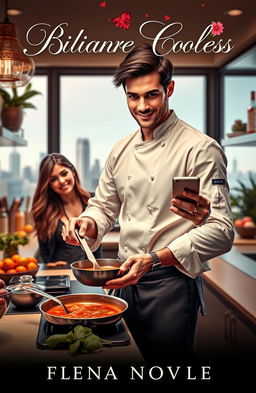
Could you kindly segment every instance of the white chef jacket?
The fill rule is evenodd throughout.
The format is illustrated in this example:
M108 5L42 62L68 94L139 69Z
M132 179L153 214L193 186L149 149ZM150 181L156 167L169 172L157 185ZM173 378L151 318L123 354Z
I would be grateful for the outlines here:
M92 245L92 249L96 250L100 244L104 235L113 227L115 221L119 216L120 230L120 239L118 255L120 259L125 260L130 256L140 253L155 251L168 247L183 267L176 267L184 273L193 278L205 271L211 270L207 260L229 251L233 242L234 233L230 206L228 185L226 179L226 158L220 146L215 140L204 134L177 118L173 110L167 120L154 129L154 140L144 141L140 129L125 137L116 143L109 156L99 180L99 184L95 192L95 196L89 200L87 209L81 216L90 216L96 221L98 228L98 234ZM211 201L211 213L201 226L196 227L192 222L177 215L169 210L172 197L172 179L176 176L196 176L200 178L200 194L204 196Z

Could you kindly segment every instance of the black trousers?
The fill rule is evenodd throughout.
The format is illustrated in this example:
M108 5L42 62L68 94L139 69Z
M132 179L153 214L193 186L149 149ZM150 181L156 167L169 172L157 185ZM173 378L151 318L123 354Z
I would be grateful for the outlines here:
M165 267L145 274L137 284L117 290L115 294L128 302L129 306L124 315L125 320L147 364L171 364L173 360L177 359L186 360L191 357L197 319L198 310L200 302L200 295L198 291L198 283L193 279L180 272L176 267Z

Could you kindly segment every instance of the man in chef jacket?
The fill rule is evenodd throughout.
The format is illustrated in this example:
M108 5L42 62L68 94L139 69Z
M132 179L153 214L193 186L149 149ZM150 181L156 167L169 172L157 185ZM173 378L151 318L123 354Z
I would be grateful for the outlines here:
M226 158L219 144L213 139L192 127L177 117L173 109L169 109L169 102L174 90L174 82L172 78L173 66L167 58L155 55L149 45L143 45L133 49L121 63L114 77L115 86L123 86L129 110L140 128L116 143L107 160L94 196L89 201L87 209L79 218L71 219L64 229L63 237L70 243L78 244L73 230L76 225L80 227L80 236L86 236L93 251L98 248L104 235L111 230L118 217L120 225L120 238L118 258L125 261L120 270L127 273L108 282L106 288L116 290L116 295L126 300L129 305L125 318L132 333L147 362L154 364L161 362L166 363L177 357L187 357L191 355L199 305L205 313L200 274L210 269L207 260L229 251L232 246L234 236L229 197L229 190L226 178ZM188 193L186 196L194 200L197 205L172 198L172 179L178 176L191 176L200 178L200 195Z

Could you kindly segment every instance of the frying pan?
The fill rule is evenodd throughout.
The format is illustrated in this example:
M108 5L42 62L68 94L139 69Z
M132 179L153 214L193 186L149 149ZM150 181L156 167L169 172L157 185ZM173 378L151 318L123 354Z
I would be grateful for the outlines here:
M110 304L119 308L120 312L116 314L104 317L92 318L71 318L67 316L57 316L49 314L48 312L52 307L56 306L56 302L49 299L42 302L39 306L40 310L47 321L54 324L63 325L70 325L79 324L92 326L97 325L101 325L115 323L122 318L123 314L128 307L128 303L122 299L117 297L103 294L88 293L84 294L80 293L81 294L73 294L57 296L65 305L72 302L78 302L99 303L103 304L105 303Z

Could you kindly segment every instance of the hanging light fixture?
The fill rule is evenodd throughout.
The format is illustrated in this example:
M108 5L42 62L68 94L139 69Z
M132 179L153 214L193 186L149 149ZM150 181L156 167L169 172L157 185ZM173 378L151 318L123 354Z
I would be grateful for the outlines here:
M23 53L23 49L18 39L15 25L11 23L8 17L8 0L5 0L5 17L4 21L0 25L0 87L3 88L24 86L29 82L34 73L35 69L34 61Z

